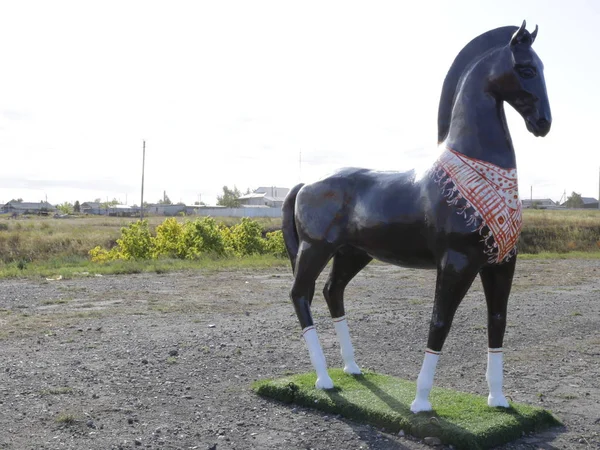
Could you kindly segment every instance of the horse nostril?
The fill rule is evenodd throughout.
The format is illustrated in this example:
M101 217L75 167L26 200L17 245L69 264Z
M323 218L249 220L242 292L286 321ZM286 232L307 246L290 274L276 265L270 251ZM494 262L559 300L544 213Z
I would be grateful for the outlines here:
M550 122L546 119L542 118L537 120L537 126L541 129L546 129L550 127Z

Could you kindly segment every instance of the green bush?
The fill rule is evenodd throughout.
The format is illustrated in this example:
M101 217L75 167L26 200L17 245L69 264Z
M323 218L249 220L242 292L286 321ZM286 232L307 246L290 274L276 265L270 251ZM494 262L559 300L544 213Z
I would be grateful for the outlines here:
M265 244L266 252L274 255L280 257L287 257L287 252L283 238L283 234L281 230L277 230L266 234L266 240Z
M237 256L242 256L265 253L266 249L265 241L262 237L262 231L261 227L257 222L247 218L242 218L240 223L231 227L228 232L224 232L224 239L226 248Z
M185 257L185 249L182 243L184 232L184 227L174 218L170 218L165 220L162 224L158 225L156 229L156 235L154 239L153 253L154 259L162 255L173 258L181 258Z
M89 255L93 262L103 262L120 259L124 259L118 250L118 247L115 247L110 250L106 250L100 246L97 246L89 250Z
M226 252L223 236L221 230L215 220L209 216L204 218L192 221L188 221L184 224L183 229L182 238L180 242L180 253L184 258L191 259L195 258L204 253L209 253L219 256L223 256Z
M147 220L141 220L132 223L128 226L121 229L122 236L121 239L117 239L118 248L119 253L122 255L122 259L150 259L153 255L153 239L150 232Z
M156 227L156 235L152 237L147 220L134 222L127 227L121 229L121 238L116 240L117 246L109 250L96 246L88 252L93 262L101 262L118 259L154 259L164 256L171 258L186 259L194 259L206 254L218 256L242 256L262 254L268 253L278 257L286 257L286 251L281 230L267 233L265 238L262 237L262 227L258 222L248 218L243 218L240 223L230 227L220 225L210 217L180 223L174 218L169 218Z

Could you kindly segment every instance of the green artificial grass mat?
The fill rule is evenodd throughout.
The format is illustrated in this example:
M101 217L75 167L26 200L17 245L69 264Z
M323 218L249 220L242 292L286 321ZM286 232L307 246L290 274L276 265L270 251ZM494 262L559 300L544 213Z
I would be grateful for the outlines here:
M430 395L433 411L415 414L410 411L410 405L414 398L416 390L416 383L390 376L369 372L359 376L347 375L340 369L330 369L329 373L334 383L335 389L325 391L314 388L316 377L315 373L293 375L273 380L261 380L253 383L252 388L259 395L339 415L358 422L367 423L390 432L403 431L417 437L438 437L442 443L465 449L482 449L504 444L521 437L523 433L533 432L562 424L549 411L536 407L510 402L510 409L487 407L487 397L434 387Z

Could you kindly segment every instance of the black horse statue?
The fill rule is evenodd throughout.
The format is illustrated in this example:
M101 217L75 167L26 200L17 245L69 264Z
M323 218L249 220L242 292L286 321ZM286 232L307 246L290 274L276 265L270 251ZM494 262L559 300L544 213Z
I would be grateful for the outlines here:
M416 397L411 406L413 412L432 410L429 398L437 363L457 309L478 273L483 284L488 312L488 363L486 375L489 388L488 405L509 407L502 390L503 374L502 346L506 323L507 304L516 263L516 245L521 229L521 204L519 199L515 155L504 112L504 102L509 103L524 119L528 130L536 136L544 136L550 131L551 115L541 61L532 48L538 30L527 32L525 20L521 27L509 26L488 31L471 41L456 57L444 81L438 113L438 142L442 151L433 165L423 176L416 177L416 172L382 172L356 168L343 169L320 181L292 188L283 205L283 235L294 273L294 282L290 293L317 377L316 388L333 388L310 311L316 280L332 257L332 268L323 291L340 343L345 373L361 374L356 363L345 316L343 295L346 284L374 258L403 267L437 269L437 277L433 310L424 360L417 382Z

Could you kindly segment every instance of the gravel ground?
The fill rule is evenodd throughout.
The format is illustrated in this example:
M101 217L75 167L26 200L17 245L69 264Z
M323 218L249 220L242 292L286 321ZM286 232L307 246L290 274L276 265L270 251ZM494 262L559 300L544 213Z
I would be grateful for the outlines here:
M322 413L286 405L258 397L249 388L253 380L312 370L288 294L292 276L288 267L257 271L168 273L109 276L83 276L67 280L0 280L0 449L89 449L146 448L186 449L428 449L422 442ZM505 393L515 401L548 407L563 421L566 427L537 435L527 436L503 448L600 448L600 261L519 261L509 308L509 321L505 341ZM359 365L376 371L415 380L420 369L432 305L435 273L372 263L347 288L347 313ZM476 282L458 310L439 365L435 385L486 395L486 310L480 283ZM330 367L342 364L333 328L322 296L315 296L313 312Z

